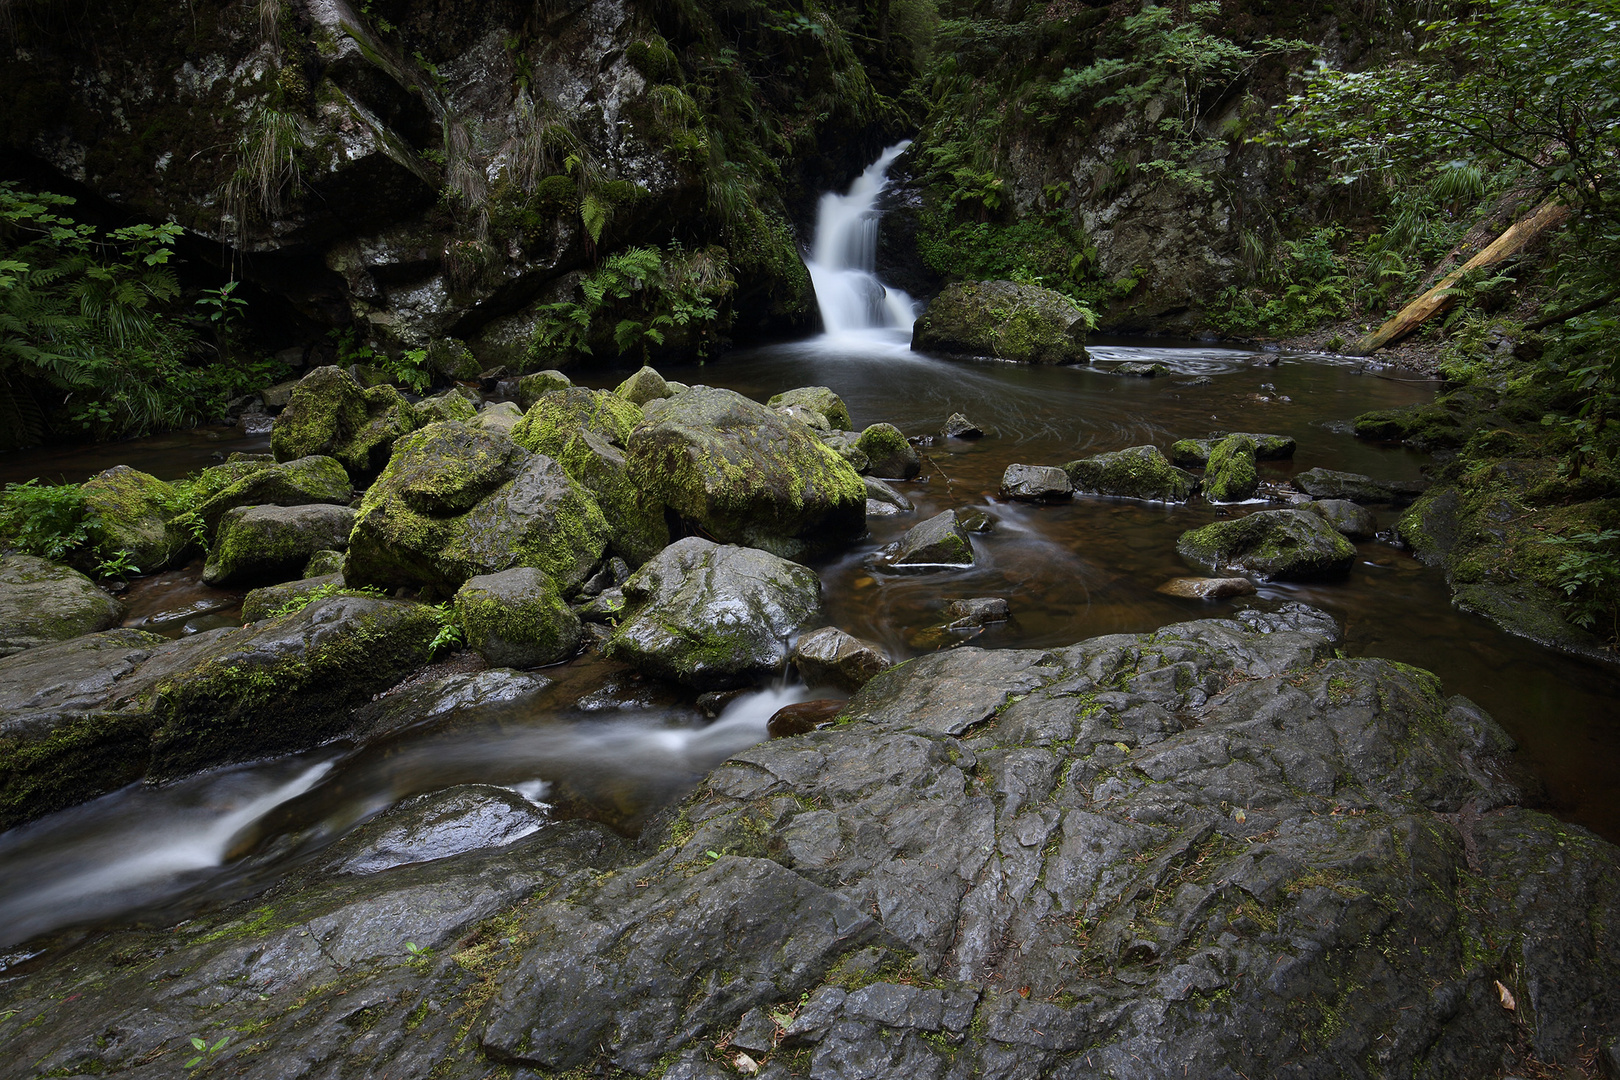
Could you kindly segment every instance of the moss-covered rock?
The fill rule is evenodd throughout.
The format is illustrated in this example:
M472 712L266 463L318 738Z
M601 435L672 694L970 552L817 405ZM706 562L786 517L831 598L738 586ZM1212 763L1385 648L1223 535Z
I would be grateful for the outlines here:
M104 556L125 550L144 573L162 569L184 553L190 539L189 534L169 524L170 509L174 498L172 486L150 475L122 465L103 471L81 485L93 544Z
M1376 519L1371 511L1365 507L1350 501L1329 499L1311 501L1304 508L1318 514L1340 533L1353 539L1365 539L1373 537L1377 531Z
M888 568L911 570L967 567L974 564L974 553L970 537L959 521L954 510L947 510L914 526L881 553L879 563Z
M335 574L341 574L345 556L343 551L335 549L327 549L314 552L306 563L303 572L304 578L319 577Z
M869 457L857 446L861 433L842 431L831 431L817 435L819 439L836 453L857 472L864 475L868 473L871 463Z
M344 587L341 570L322 574L307 574L301 579L249 590L243 598L242 617L244 623L258 622L278 615L299 601L306 601L338 594Z
M541 569L520 566L497 574L472 577L456 592L454 604L469 646L481 654L492 666L528 668L556 662L570 656L579 645L581 630L579 617L568 607L555 584Z
M1388 503L1407 504L1428 489L1429 483L1419 480L1380 480L1361 474L1322 468L1314 468L1296 473L1292 480L1299 489L1317 498L1346 499L1360 503Z
M396 389L388 385L364 387L348 372L331 366L314 369L300 381L272 429L271 448L277 460L285 462L313 455L334 456L354 479L374 477L387 461L395 440L418 427L415 411Z
M1070 499L1074 492L1074 486L1064 469L1051 466L1038 466L1016 463L1005 468L998 491L1002 497L1029 502L1043 502L1064 501Z
M550 456L531 454L505 437L452 423L429 426L401 440L390 463L363 499L351 538L345 575L350 584L425 586L447 597L469 578L522 565L544 569L565 592L578 588L606 548L609 527L594 499Z
M698 537L688 537L671 545L630 577L623 589L632 610L604 645L604 652L652 674L706 690L745 685L780 670L788 657L788 639L798 628L821 621L820 582L812 570L760 550L732 545L718 545Z
M853 425L848 409L841 397L826 386L809 386L794 389L775 395L768 400L767 406L774 409L798 406L818 415L825 421L825 425L829 430L850 431Z
M523 412L515 403L503 401L490 403L480 410L470 423L474 428L509 436L524 417Z
M1034 363L1061 364L1090 362L1083 343L1091 321L1089 314L1064 295L1053 290L1006 281L955 283L944 288L915 323L912 348L921 352L992 357Z
M662 504L646 489L632 480L622 446L631 431L641 422L642 412L634 403L603 391L575 388L546 394L532 407L513 435L525 448L555 458L567 473L591 493L609 525L612 549L636 567L667 545L670 538Z
M451 389L417 402L414 407L418 423L422 425L444 421L471 422L478 412L473 402L461 390Z
M1258 488L1257 443L1246 435L1232 435L1221 440L1213 446L1208 459L1207 471L1202 481L1203 493L1213 502L1237 502L1252 498Z
M918 452L898 429L888 423L877 423L863 430L855 443L855 448L867 457L868 463L865 471L880 478L910 480L921 472L921 459Z
M649 401L670 397L673 393L661 375L652 366L644 366L615 387L614 394L638 406L644 405Z
M1184 502L1198 487L1196 478L1171 464L1156 446L1143 445L1072 461L1063 466L1077 493L1105 495L1165 502Z
M38 646L73 638L114 627L122 616L125 607L79 571L25 554L0 555L0 657Z
M711 536L793 555L828 549L860 535L865 530L865 488L854 469L801 425L785 420L766 407L729 390L695 387L667 401L657 418L641 425L630 436L627 455L632 481Z
M315 552L345 549L357 515L348 507L325 504L290 507L266 506L234 508L223 517L202 575L205 583L212 585L252 584L287 580L300 574Z
M427 366L430 371L445 380L453 382L468 382L477 379L482 369L481 365L465 342L451 338L438 338L430 343L427 350Z
M1210 572L1233 572L1253 575L1265 580L1311 580L1341 577L1347 574L1355 558L1355 547L1315 513L1292 509L1259 512L1184 532L1176 545L1182 557Z
M1466 416L1439 403L1372 411L1358 415L1354 421L1354 431L1358 437L1375 441L1404 442L1416 449L1426 451L1459 447L1466 441L1471 426Z
M1255 442L1257 460L1283 460L1293 458L1296 448L1296 441L1292 436L1245 432L1233 432L1226 435L1213 435L1204 439L1181 439L1172 444L1169 458L1178 467L1203 467L1207 464L1212 447L1224 438L1242 436Z
M270 505L293 506L320 503L345 505L352 500L352 487L349 475L341 463L333 457L315 455L279 463L272 460L231 462L203 470L202 481L205 488L216 488L213 494L194 507L192 512L202 521L208 535L212 536L226 512L240 506Z
M573 386L571 379L562 372L553 368L521 376L516 383L516 394L518 407L526 412L544 395L553 391L566 390Z

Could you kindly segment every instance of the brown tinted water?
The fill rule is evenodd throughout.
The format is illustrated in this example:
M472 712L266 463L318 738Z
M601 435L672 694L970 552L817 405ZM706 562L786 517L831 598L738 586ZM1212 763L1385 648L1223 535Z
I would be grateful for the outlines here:
M1347 422L1361 411L1428 400L1434 386L1328 358L1265 354L1186 343L1098 342L1093 368L1041 368L927 358L880 334L764 348L665 375L732 388L760 399L799 385L829 385L845 399L858 427L884 420L915 436L935 431L950 412L962 411L990 432L980 441L939 441L926 449L924 475L898 487L915 502L918 513L871 521L870 537L819 565L830 622L882 643L897 658L931 647L920 637L952 597L1003 596L1014 617L970 640L984 647L1047 647L1293 599L1327 609L1345 625L1350 655L1387 657L1429 668L1454 692L1481 702L1520 743L1522 760L1545 782L1548 809L1620 841L1620 715L1617 670L1560 656L1453 608L1442 576L1382 541L1363 542L1349 580L1330 584L1262 586L1255 597L1205 602L1171 598L1154 590L1170 577L1194 573L1174 552L1180 532L1248 507L1173 506L1091 497L1049 507L1003 502L995 494L1008 463L1057 464L1092 453L1233 429L1288 434L1298 439L1296 459L1262 466L1271 479L1317 465L1397 479L1419 476L1425 456L1355 440ZM744 702L746 715L704 739L702 718L654 687L624 679L587 660L547 672L558 684L528 710L471 711L355 755L333 747L319 754L212 773L161 789L134 787L0 836L0 866L28 873L0 875L0 917L33 933L73 923L100 924L139 910L167 918L262 887L297 856L402 797L480 778L489 783L558 782L621 807L632 819L683 790L724 755L764 736L764 717L796 691L767 691ZM77 480L120 462L172 478L211 463L229 449L262 450L265 440L233 440L216 431L0 461L0 477ZM974 539L977 562L972 569L897 575L873 571L869 557L911 525L946 508L981 508L996 524ZM198 586L194 570L140 581L131 588L132 617L170 634L234 619L230 596ZM1151 359L1174 368L1167 378L1141 379L1108 374L1123 359ZM232 863L241 835L252 837L253 855ZM116 873L98 852L120 852ZM1377 515L1386 528L1397 511L1384 506Z

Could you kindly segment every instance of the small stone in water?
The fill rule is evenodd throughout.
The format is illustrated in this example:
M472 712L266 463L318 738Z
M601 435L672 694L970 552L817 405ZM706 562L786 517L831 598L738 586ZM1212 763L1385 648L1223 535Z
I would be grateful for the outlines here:
M1007 600L999 597L983 597L951 601L946 607L947 629L958 629L984 625L995 622L1007 621L1010 617L1010 608Z
M974 509L957 511L958 523L967 531L973 533L990 533L994 527L994 519L982 510Z
M1200 599L1216 599L1255 593L1255 587L1249 579L1242 577L1212 578L1181 577L1166 582L1158 587L1157 591L1173 596Z
M980 426L959 413L953 413L946 421L940 433L946 438L978 439L984 435L984 431Z

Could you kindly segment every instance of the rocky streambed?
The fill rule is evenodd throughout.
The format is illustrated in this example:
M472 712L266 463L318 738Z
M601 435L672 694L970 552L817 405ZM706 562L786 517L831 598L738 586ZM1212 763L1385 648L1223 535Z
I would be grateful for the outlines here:
M22 825L142 778L233 806L187 842L146 859L145 927L60 930L120 913L75 896L138 860L136 829L112 830L7 930L0 1007L16 1076L204 1069L230 1075L974 1075L1461 1075L1614 1058L1616 848L1579 827L1521 807L1545 797L1501 727L1426 671L1350 653L1340 622L1312 602L1364 574L1367 535L1418 487L1323 466L1270 423L1179 442L1109 437L1123 452L1020 436L1031 415L974 394L970 364L950 396L972 412L919 439L884 421L856 429L849 404L824 385L749 396L641 371L609 392L542 372L509 387L514 402L474 402L460 390L417 402L324 368L292 390L266 456L240 456L179 487L122 467L85 485L100 507L96 528L138 544L149 569L206 554L205 580L240 591L245 622L170 639L118 623L119 607L69 568L8 556L14 599L0 672L6 858L20 876L54 874L52 840L78 814L116 816L128 793ZM1161 629L1076 640L1042 610L1085 611L1064 590L1103 588L1051 521L1132 531L1131 516L1191 515L1153 546L1182 575L1140 574L1151 603L1122 618ZM714 725L579 737L532 719L564 703L576 709L721 713ZM808 687L781 697L749 691L791 664ZM261 772L210 769L322 747ZM1196 409L1217 399L1200 376L1180 381ZM766 714L807 691L829 697L781 711L760 746ZM229 886L201 873L223 861L237 866ZM1162 382L1065 371L1124 387ZM463 734L475 722L489 727L476 753Z

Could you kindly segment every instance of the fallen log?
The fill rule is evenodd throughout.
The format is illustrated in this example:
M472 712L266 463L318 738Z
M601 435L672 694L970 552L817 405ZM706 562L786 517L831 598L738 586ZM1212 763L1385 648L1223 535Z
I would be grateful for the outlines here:
M1555 198L1543 203L1529 216L1515 223L1458 269L1447 275L1427 291L1407 304L1394 316L1375 331L1356 342L1348 352L1352 355L1365 356L1408 335L1431 317L1448 309L1457 297L1450 289L1466 274L1476 268L1493 266L1520 252L1543 234L1563 223L1571 213L1569 207Z

